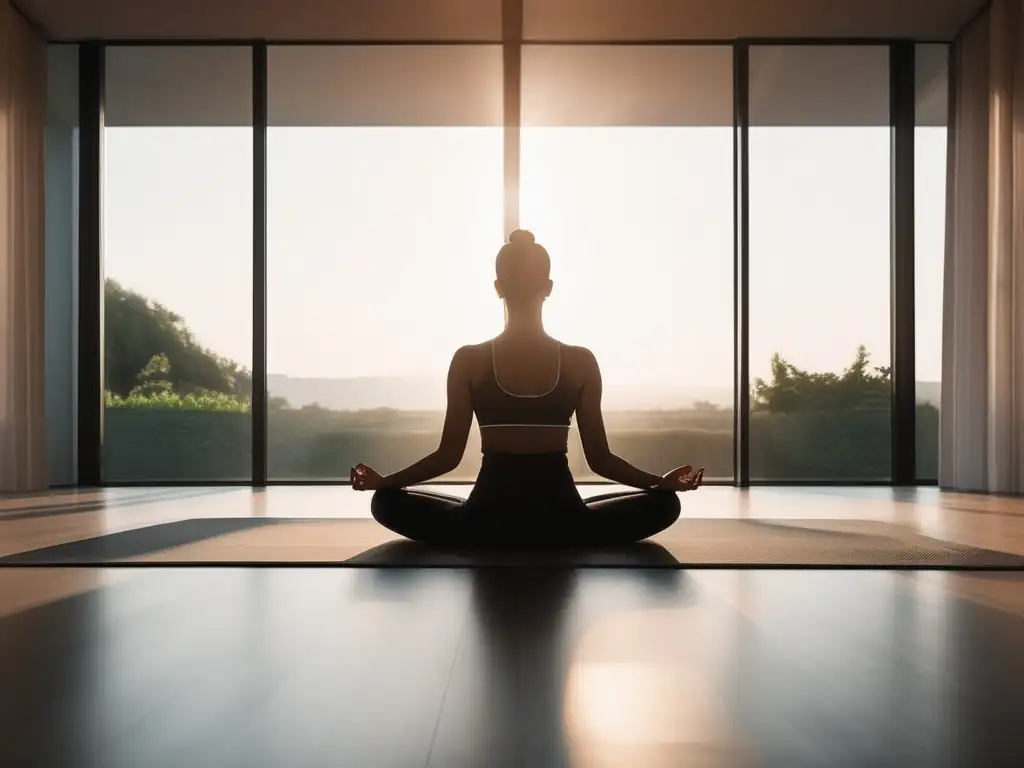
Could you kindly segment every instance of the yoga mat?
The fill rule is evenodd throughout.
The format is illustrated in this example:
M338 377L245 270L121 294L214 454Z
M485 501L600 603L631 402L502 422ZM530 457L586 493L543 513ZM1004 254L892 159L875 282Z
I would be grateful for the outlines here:
M645 543L617 548L576 550L552 549L454 551L433 549L401 539L369 519L231 518L197 518L141 528L1 557L1 566L243 566L454 567L539 567L782 568L1024 570L1024 556L959 544L920 535L905 527L874 521L842 520L787 520L683 519Z

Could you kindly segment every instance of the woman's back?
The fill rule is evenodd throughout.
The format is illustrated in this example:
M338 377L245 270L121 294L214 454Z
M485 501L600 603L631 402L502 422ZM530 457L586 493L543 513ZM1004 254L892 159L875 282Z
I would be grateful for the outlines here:
M470 388L473 410L480 428L483 453L563 453L567 450L568 432L583 385L579 348L563 344L543 334L516 335L506 333L489 342L473 346Z

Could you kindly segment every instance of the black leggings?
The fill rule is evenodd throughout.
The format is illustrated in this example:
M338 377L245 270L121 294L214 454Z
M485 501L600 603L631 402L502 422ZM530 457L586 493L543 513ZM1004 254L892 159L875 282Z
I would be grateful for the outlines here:
M598 495L584 500L577 491L564 454L485 454L481 472L468 499L428 491L387 489L375 492L371 505L373 517L384 527L409 539L435 546L613 546L638 542L663 530L679 519L680 502L675 492L634 490Z

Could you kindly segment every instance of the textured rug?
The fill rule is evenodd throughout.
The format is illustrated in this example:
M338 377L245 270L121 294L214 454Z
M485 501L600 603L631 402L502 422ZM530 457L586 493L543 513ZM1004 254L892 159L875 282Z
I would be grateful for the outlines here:
M413 567L546 567L583 568L617 567L704 568L828 568L1010 570L1024 569L1024 556L969 546L923 536L906 527L874 521L842 520L790 520L684 519L642 544L610 549L559 549L450 551L434 549L403 540L369 519L199 518L146 527L1 557L2 566L282 566Z

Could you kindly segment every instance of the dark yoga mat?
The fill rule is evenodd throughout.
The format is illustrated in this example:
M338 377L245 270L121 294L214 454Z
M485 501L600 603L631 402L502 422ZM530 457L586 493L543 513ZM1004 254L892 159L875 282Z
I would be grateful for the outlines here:
M230 518L198 518L142 528L1 557L0 566L286 566L337 565L355 567L486 567L490 566L730 568L844 568L1004 570L1024 570L1024 557L930 538L900 526L880 522L851 520L779 520L685 519L644 543L619 548L576 550L451 551L433 549L401 539L367 519Z

